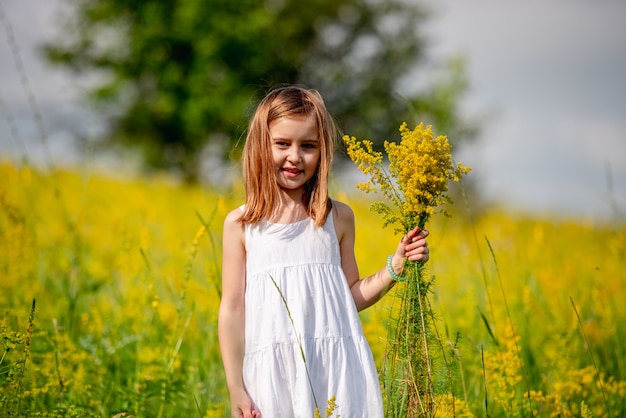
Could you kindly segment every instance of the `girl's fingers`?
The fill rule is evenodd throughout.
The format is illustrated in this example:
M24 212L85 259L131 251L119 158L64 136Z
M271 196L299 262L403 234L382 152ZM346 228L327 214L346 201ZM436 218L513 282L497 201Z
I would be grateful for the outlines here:
M407 235L406 235L409 240L410 241L414 239L419 233L420 231L419 227L415 227L415 228L408 232Z
M414 248L408 249L410 248L406 248L406 250L405 254L407 257L419 255L424 254L429 254L429 250L427 245L425 246L418 246Z
M398 255L403 254L410 261L415 262L419 261L426 262L429 258L429 252L428 245L426 238L429 234L429 230L420 230L418 226L403 236L398 247Z
M404 248L405 252L405 256L411 261L427 261L429 257L429 253L428 244L425 238L428 236L429 232L426 230L418 231L417 227L406 235L410 237L410 242L406 244ZM415 236L411 237L412 233Z
M423 248L427 248L428 244L426 240L424 239L419 239L414 242L408 243L404 248L405 253L411 253L417 250L417 251L421 253Z
M420 261L425 262L429 260L429 252L428 247L422 247L414 251L407 253L406 256L409 261L415 262Z
M409 241L413 242L417 241L421 239L425 239L429 234L428 230L420 230L416 227L415 229L411 231L406 235Z

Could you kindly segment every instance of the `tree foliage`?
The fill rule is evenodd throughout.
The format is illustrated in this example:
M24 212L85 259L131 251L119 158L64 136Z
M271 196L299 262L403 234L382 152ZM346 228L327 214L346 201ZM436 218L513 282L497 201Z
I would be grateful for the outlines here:
M427 17L423 7L409 0L320 0L304 3L294 0L67 0L72 6L58 38L44 46L49 61L83 74L99 73L99 84L89 93L112 123L104 141L121 143L139 148L148 166L163 168L178 167L190 181L197 176L200 151L210 142L230 140L227 150L242 137L252 105L271 87L282 84L299 83L319 89L343 130L355 135L381 141L396 136L401 116L415 112L435 125L453 140L468 132L468 125L458 117L458 97L465 89L462 67L446 72L447 79L419 92L407 88L416 69L424 63L424 43L419 29Z

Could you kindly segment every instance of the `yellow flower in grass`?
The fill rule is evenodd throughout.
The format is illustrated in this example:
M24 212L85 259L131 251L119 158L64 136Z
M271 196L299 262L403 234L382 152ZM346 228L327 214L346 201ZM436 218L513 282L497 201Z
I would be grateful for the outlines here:
M451 417L458 418L474 418L475 416L470 410L469 405L463 400L453 396L449 393L445 393L437 396L435 399L435 416L443 418Z
M371 141L365 140L358 141L355 137L344 136L343 140L347 146L347 152L352 161L356 163L359 170L371 177L368 181L357 186L361 190L368 192L382 192L395 209L391 208L386 202L375 202L372 209L382 214L385 224L400 222L405 231L414 227L416 223L423 228L430 215L434 214L437 206L450 202L447 192L449 180L457 182L472 169L459 163L455 165L452 161L451 147L446 136L434 137L431 127L421 123L411 131L404 122L400 127L401 139L400 143L385 141L384 148L389 160L388 170L383 169L383 153L374 150Z

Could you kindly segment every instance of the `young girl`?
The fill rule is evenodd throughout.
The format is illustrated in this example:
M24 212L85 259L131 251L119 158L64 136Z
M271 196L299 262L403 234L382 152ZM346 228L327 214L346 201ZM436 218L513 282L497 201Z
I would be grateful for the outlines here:
M233 417L312 417L316 407L324 414L328 400L334 397L337 405L334 414L344 417L383 417L383 406L379 382L371 351L363 333L358 313L380 299L401 275L405 259L415 262L428 260L427 231L411 230L401 241L382 269L368 277L360 279L354 252L355 228L353 212L348 206L328 197L328 179L336 137L336 129L318 92L298 87L285 87L270 92L260 103L251 121L243 153L243 171L246 195L245 205L230 212L225 219L223 237L222 298L219 313L219 337Z

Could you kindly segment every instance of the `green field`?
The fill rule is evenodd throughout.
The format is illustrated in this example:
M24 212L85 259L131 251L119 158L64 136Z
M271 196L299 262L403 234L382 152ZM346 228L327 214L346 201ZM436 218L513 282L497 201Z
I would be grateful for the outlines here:
M168 177L143 178L106 176L78 170L45 172L5 162L0 169L0 416L109 417L124 413L138 417L228 417L228 401L217 339L217 312L220 296L221 225L226 212L242 203L242 190L211 190L197 186L181 186ZM625 416L626 408L626 227L623 223L532 216L488 209L470 216L464 203L459 202L451 218L436 216L431 223L429 274L435 277L435 293L431 296L441 342L454 356L454 386L438 387L441 406L438 416ZM354 190L335 190L333 196L352 205L357 217L357 256L362 276L380 269L399 239L368 209L367 197ZM362 313L363 325L378 364L384 362L386 325L394 298L391 294L380 303ZM441 370L441 361L434 359L434 370Z

